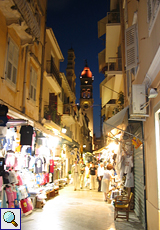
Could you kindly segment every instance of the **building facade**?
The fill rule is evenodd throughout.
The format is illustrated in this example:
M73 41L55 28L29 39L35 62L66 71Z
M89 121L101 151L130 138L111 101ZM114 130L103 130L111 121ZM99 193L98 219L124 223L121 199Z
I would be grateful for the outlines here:
M160 98L159 93L160 70L159 66L159 47L160 35L158 27L160 20L160 5L159 1L138 1L134 0L128 1L123 1L110 1L110 11L107 16L98 22L98 31L99 37L106 33L106 48L99 55L99 70L103 72L105 76L105 80L101 84L102 112L103 125L106 120L106 130L105 135L108 135L111 130L110 126L119 130L123 130L124 139L140 138L142 144L137 148L133 147L134 179L134 211L141 221L145 229L160 229L159 208L160 202L159 193L160 189L159 180L159 112L160 107L159 102ZM114 115L113 109L115 105L116 96L109 96L110 94L115 95L119 90L123 92L124 96L124 101L122 111ZM114 77L117 77L115 70L119 70L117 66L121 63L122 84L120 84L120 75L115 81L116 87L121 86L118 90L114 87L114 82L108 82L113 78L109 74L112 69ZM127 111L127 122L121 119L117 125L113 120L123 113L124 109ZM110 56L114 57L114 54L108 55L115 50L118 57L122 58L121 62L115 62L110 63ZM111 115L109 115L109 108L113 107ZM108 95L108 90L112 91ZM116 10L119 15L116 15ZM113 49L109 50L111 46Z

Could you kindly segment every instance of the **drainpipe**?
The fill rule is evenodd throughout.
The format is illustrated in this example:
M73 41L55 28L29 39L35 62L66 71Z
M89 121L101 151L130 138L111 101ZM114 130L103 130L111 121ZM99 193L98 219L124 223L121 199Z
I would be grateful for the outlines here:
M145 229L146 230L147 230L147 218L146 203L146 179L145 164L145 156L144 145L144 141L143 144L143 168L144 182L144 210L145 220L145 224L144 222L145 226L144 225ZM142 139L144 139L144 130L143 121L142 124Z
M23 88L22 103L22 113L26 114L25 113L25 107L26 93L26 87L27 75L27 71L28 57L28 51L29 45L27 45L26 48L25 58L25 62L24 77Z
M45 43L46 37L46 28L47 12L47 0L46 2L46 6L45 19L44 34L42 45L42 52L41 67L41 74L40 85L40 89L39 104L39 121L41 124L41 120L42 104L42 98L43 94L42 96L43 90L43 84L44 66L45 56L44 58L45 54L45 45L46 41Z

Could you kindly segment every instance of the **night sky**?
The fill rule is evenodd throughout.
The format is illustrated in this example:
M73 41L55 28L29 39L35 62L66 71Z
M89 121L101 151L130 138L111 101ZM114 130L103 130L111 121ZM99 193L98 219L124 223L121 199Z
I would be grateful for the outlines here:
M94 105L93 109L94 123L94 132L98 138L100 135L100 94L99 85L104 79L104 75L101 73L99 73L98 60L98 53L102 51L105 47L103 39L98 39L98 28L97 24L99 20L106 16L109 9L109 0L80 0L82 1L74 0L48 0L47 19L47 26L52 28L57 40L65 60L61 63L60 67L60 71L66 74L67 60L67 51L72 47L74 50L76 58L75 61L76 87L76 103L80 102L79 101L80 95L80 80L79 78L85 64L85 59L87 59L88 65L94 77L93 88Z

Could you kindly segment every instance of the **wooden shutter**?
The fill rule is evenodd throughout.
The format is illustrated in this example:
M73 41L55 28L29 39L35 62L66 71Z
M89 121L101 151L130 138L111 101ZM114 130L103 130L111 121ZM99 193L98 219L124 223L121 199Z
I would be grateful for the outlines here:
M152 5L151 1L153 0L147 0L147 18L148 24L150 22L152 14Z
M125 35L125 43L126 59L126 70L129 70L137 66L137 49L136 32L136 24L133 25L127 29L126 28Z

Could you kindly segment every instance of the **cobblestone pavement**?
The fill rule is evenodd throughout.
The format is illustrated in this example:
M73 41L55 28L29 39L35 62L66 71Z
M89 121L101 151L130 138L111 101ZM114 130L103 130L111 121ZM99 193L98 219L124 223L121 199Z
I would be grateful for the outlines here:
M103 201L103 193L96 190L92 191L92 190L83 189L78 191L73 191L73 187L74 186L70 185L65 187L59 191L59 195L48 201L46 203L43 209L38 209L34 210L31 214L22 218L22 222L21 229L24 230L53 230L51 229L58 230L123 230L142 230L143 228L140 223L134 212L130 212L130 216L128 222L122 219L118 219L114 222L114 207L110 204Z

